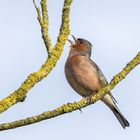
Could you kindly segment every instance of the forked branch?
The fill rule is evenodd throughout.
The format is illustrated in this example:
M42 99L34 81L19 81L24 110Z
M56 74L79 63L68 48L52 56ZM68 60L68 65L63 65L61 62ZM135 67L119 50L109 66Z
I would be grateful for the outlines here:
M62 15L62 22L59 34L56 45L52 48L48 33L48 17L47 13L46 0L41 0L42 16L40 11L37 7L34 1L33 0L38 16L38 20L41 26L42 34L43 39L48 52L48 57L45 62L38 71L31 73L27 78L21 85L18 89L13 92L7 97L1 100L0 103L0 113L4 112L5 111L12 106L19 102L24 101L25 98L30 89L34 87L35 85L36 84L43 79L52 71L60 57L62 53L64 46L65 43L68 37L70 31L69 30L69 22L70 8L72 1L73 0L65 0L64 3Z

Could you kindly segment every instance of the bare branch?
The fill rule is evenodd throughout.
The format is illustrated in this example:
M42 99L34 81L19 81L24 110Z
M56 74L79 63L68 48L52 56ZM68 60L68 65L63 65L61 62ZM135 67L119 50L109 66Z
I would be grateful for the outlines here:
M38 8L35 2L35 0L33 0L33 3L37 12L37 18L41 26L42 24L42 20L41 13L39 7Z

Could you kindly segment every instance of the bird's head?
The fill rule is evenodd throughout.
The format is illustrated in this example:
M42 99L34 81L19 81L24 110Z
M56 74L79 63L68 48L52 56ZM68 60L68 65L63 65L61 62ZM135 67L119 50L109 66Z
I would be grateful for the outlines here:
M91 55L91 50L92 44L88 41L84 39L80 38L75 38L72 34L72 36L74 40L74 42L70 40L67 40L70 42L71 46L70 45L71 50L70 51L70 55L81 55L90 57Z

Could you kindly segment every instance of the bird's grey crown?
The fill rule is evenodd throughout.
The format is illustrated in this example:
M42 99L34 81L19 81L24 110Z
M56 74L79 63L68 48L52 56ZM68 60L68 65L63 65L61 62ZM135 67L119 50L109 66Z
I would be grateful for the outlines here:
M92 44L87 40L85 39L79 38L76 40L82 43L87 46L92 47Z
M77 41L83 44L87 47L87 51L83 53L85 54L83 55L89 56L90 58L92 49L91 46L92 48L92 44L87 40L80 38L78 38Z

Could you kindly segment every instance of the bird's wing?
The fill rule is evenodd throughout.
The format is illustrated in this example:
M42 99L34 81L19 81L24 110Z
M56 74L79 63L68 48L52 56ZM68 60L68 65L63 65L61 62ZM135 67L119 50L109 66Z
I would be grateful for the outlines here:
M104 75L100 69L97 65L98 64L94 63L90 58L90 62L95 69L96 67L96 70L99 76L99 80L101 81L102 85L102 86L106 86L108 84L107 80Z
M102 72L101 70L96 63L94 63L90 58L90 63L94 66L95 66L97 71L99 75L99 80L101 81L102 85L102 87L106 86L108 83L106 78ZM110 91L109 93L111 97L115 104L116 103L118 102L116 100L111 93Z

